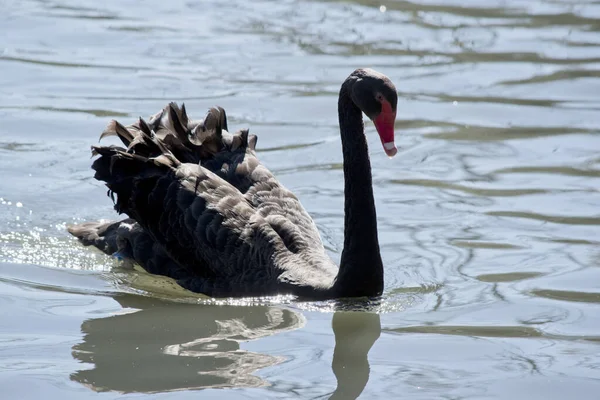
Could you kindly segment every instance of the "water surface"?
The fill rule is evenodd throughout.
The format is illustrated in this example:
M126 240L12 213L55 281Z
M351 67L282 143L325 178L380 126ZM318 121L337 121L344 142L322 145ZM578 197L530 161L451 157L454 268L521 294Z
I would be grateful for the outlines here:
M285 399L364 398L531 399L596 398L600 387L600 96L600 3L591 0L415 1L351 1L145 1L25 0L3 4L0 26L6 37L0 46L0 386L6 398L83 399L102 391L104 398L136 398L143 393L153 398ZM249 127L258 137L259 157L302 201L315 220L334 259L339 259L343 238L343 180L335 98L341 82L354 68L370 66L390 76L399 90L397 141L401 151L392 161L386 158L371 123L367 125L386 285L382 299L367 304L297 303L286 298L257 301L204 301L180 291L171 281L119 269L115 260L78 245L65 231L66 223L116 217L102 185L93 180L88 149L112 117L126 123L158 111L167 101L182 101L198 117L210 106L223 105L234 128Z

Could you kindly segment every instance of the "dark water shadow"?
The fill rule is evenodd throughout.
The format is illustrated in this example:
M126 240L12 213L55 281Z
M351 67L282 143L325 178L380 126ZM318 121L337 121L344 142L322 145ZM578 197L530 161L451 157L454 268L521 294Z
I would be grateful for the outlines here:
M93 368L80 370L71 374L71 379L99 392L114 391L125 393L151 393L210 388L268 387L270 383L257 375L258 370L288 361L284 355L270 355L241 349L241 343L265 338L269 336L302 328L307 320L299 311L276 306L242 306L184 304L131 295L118 295L114 298L126 309L136 309L136 311L85 321L82 325L83 341L72 348L72 357ZM323 396L333 399L355 399L364 390L369 378L368 352L381 333L380 316L374 313L344 311L333 314L332 325L336 343L331 366L338 382L334 392Z

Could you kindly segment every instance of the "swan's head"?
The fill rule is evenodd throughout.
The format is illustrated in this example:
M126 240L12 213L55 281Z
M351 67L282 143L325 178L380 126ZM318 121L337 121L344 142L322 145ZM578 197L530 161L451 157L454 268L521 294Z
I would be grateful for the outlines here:
M359 69L350 74L354 80L351 93L353 102L373 121L381 140L383 146L386 153L389 157L393 157L397 152L397 150L394 139L394 125L396 117L397 102L398 98L396 89L394 85L388 77L378 72L371 69Z

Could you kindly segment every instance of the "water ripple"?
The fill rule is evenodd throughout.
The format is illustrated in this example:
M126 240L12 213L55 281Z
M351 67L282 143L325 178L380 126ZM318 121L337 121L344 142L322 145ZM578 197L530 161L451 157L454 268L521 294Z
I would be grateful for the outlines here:
M239 397L315 397L362 393L362 398L418 398L517 397L522 393L548 399L597 393L600 256L599 180L600 2L593 0L516 0L324 1L150 1L142 6L134 1L26 0L5 3L0 26L12 38L0 47L0 171L0 306L7 323L0 326L0 370L20 372L5 379L15 397L28 397L18 390L37 387L51 397L70 397L68 379L95 390L149 391L207 387L237 387ZM366 122L386 286L381 298L354 301L297 303L289 297L213 301L181 290L173 281L121 269L114 259L82 247L65 233L65 223L116 217L104 187L93 179L88 152L109 119L152 115L169 101L185 101L189 112L201 116L210 105L226 107L232 129L247 128L258 135L258 157L299 197L315 220L332 258L339 260L343 245L343 174L336 106L340 83L354 68L369 66L388 74L398 87L397 158L386 159L372 123ZM372 316L332 334L332 313L341 309ZM371 352L353 360L353 351L332 353L334 343ZM125 375L113 373L124 358L132 363ZM83 370L79 361L94 363L93 370Z

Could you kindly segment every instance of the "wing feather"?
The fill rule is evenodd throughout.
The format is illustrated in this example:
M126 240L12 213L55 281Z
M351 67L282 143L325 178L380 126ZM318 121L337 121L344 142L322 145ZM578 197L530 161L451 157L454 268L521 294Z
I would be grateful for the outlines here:
M93 164L98 179L106 183L111 194L116 194L115 209L130 216L145 235L145 241L159 246L163 254L189 274L183 286L194 289L209 290L209 279L212 283L211 294L230 291L234 294L274 291L279 283L278 276L285 276L285 281L294 282L299 263L322 264L328 278L334 270L333 264L326 255L316 226L295 195L277 181L273 175L256 157L255 147L257 138L246 130L228 134L225 109L211 108L204 121L190 120L184 107L172 103L150 118L149 124L140 118L135 124L126 127L113 120L101 136L117 135L128 148L93 146L93 153L101 156Z

